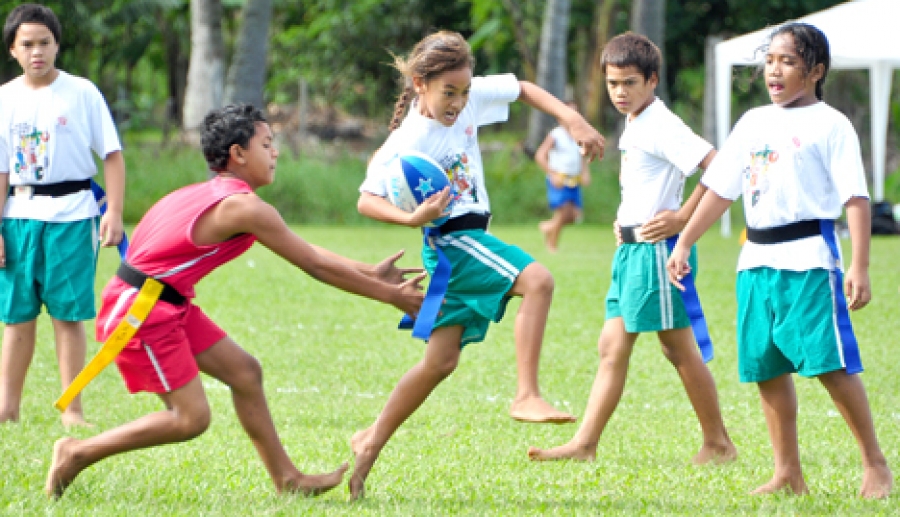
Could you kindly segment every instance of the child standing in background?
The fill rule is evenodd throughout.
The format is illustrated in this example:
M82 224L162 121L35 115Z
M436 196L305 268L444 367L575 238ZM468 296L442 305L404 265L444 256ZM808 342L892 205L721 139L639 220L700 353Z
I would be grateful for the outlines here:
M519 248L505 243L487 233L490 210L478 140L479 127L507 120L509 104L517 100L555 116L581 147L587 161L603 153L603 138L579 114L541 88L508 74L473 78L474 61L468 44L457 32L440 31L418 42L407 59L397 58L395 65L405 78L405 87L397 103L389 137L370 162L357 208L364 215L385 222L417 228L445 214L451 195L455 197L449 220L429 235L428 244L423 247L423 260L434 281L434 271L442 260L449 261L451 273L441 308L428 337L424 359L403 375L374 424L353 436L351 445L357 461L349 484L353 499L363 495L367 474L391 436L457 366L463 345L484 340L490 321L500 321L511 296L523 297L514 325L519 379L517 393L510 409L511 416L520 421L561 423L575 421L573 416L555 409L541 397L537 382L538 362L555 283L548 270ZM387 201L386 167L400 152L416 150L434 158L447 172L453 186L427 199L412 213L404 212ZM411 100L410 110L401 124L401 116Z
M51 9L37 4L21 4L8 15L2 32L5 46L23 69L23 75L0 87L0 193L0 211L3 215L0 249L0 320L5 324L0 365L0 422L18 421L26 373L35 351L37 318L43 305L51 317L62 384L65 389L84 367L87 345L83 322L96 316L94 289L98 242L104 246L116 246L123 238L122 214L125 182L125 166L116 129L102 94L89 80L67 74L54 66L61 38L61 24ZM102 160L107 194L107 209L102 218L91 190L91 178L97 173L91 150ZM80 397L76 397L61 416L64 425L85 425Z
M627 126L619 141L622 157L620 179L622 194L617 223L621 231L621 241L613 260L612 281L606 299L606 317L598 343L600 363L582 423L575 436L566 444L549 449L530 448L528 453L532 460L594 460L600 438L622 396L634 346L641 332L656 332L664 353L676 370L700 423L703 439L700 449L693 459L696 464L732 461L737 454L723 423L714 379L699 353L685 301L669 283L664 268L669 249L666 240L680 231L705 191L702 186L695 189L688 201L681 206L685 178L699 168L705 168L716 154L712 145L696 135L655 96L661 57L659 49L645 36L628 33L610 39L603 51L602 63L611 102L627 117Z
M774 472L770 481L753 490L756 495L784 491L799 495L809 492L800 463L797 423L798 404L792 374L817 378L826 389L859 445L864 472L859 493L864 498L886 498L892 489L892 474L878 443L864 385L858 374L863 370L841 282L841 252L833 224L845 207L852 243L852 262L845 277L850 311L864 308L872 298L868 273L871 220L867 186L857 135L848 118L823 102L823 84L831 62L827 36L811 25L791 22L774 30L765 49L764 79L773 104L750 110L740 119L701 181L709 189L680 237L667 263L669 277L677 285L690 270L689 249L741 194L747 223L747 242L743 245L738 263L737 294L738 303L737 336L740 381L757 383L774 453Z
M589 185L591 180L590 169L587 161L582 154L578 144L563 126L558 126L550 132L535 153L535 160L544 171L546 175L548 205L553 213L551 219L541 222L538 226L544 237L545 243L549 251L556 252L562 228L581 219L583 206L581 187ZM577 112L577 105L573 100L565 104Z

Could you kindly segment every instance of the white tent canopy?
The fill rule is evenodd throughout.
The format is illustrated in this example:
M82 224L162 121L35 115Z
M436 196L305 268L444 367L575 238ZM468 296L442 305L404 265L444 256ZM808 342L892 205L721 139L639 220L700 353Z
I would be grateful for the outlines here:
M855 0L794 20L811 24L823 31L829 41L832 69L868 69L870 79L873 197L877 202L884 199L885 156L892 73L894 68L900 68L900 0ZM718 43L715 48L716 70L715 86L717 143L722 146L731 128L731 101L732 67L736 65L759 65L764 55L755 51L767 41L771 27ZM729 232L730 221L724 217L722 227L725 234Z

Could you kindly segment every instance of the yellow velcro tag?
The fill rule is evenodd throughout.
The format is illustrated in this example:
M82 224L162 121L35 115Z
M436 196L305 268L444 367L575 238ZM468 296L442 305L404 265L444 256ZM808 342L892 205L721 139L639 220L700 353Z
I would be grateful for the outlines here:
M133 337L158 300L164 288L164 284L148 276L126 315L119 323L98 352L83 369L54 404L58 410L64 411L75 397L107 366L111 363Z

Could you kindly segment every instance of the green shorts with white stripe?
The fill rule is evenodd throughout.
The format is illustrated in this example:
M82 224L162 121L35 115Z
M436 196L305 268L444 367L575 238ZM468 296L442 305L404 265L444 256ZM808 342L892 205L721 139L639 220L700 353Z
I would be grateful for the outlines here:
M612 263L612 281L606 297L606 320L621 317L627 332L651 332L689 327L690 323L680 292L669 281L665 266L669 253L665 240L655 243L642 243L624 244L618 247ZM696 280L697 274L696 248L692 247L689 261Z
M435 240L435 245L439 246L450 261L452 270L447 292L434 328L460 326L464 328L461 345L483 341L491 321L499 322L503 316L509 298L508 293L519 274L535 260L519 247L507 244L482 230L463 230L444 235ZM438 258L434 249L424 245L422 253L424 267L432 275Z

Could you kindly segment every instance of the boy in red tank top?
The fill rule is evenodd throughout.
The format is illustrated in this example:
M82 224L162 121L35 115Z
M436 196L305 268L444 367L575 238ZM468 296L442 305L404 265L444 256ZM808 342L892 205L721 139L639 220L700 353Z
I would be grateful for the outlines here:
M256 188L272 183L278 154L262 112L249 105L237 105L210 112L203 122L201 145L208 164L217 176L204 183L191 185L171 193L151 208L137 227L125 261L103 291L103 302L97 322L97 338L105 340L125 315L146 276L165 283L164 293L140 328L115 361L130 392L146 391L158 394L167 408L84 440L67 437L56 441L45 490L50 497L58 497L83 469L107 457L128 451L188 440L202 434L210 423L210 409L198 374L202 371L229 386L240 423L256 448L278 491L317 495L340 484L347 463L329 474L305 475L292 464L277 435L263 391L261 365L191 302L195 284L217 267L241 255L257 241L318 280L343 290L394 305L408 314L416 314L423 298L418 285L425 274L406 280L404 276L417 270L395 268L400 252L374 266L355 262L306 242L290 230L276 209L255 195Z

